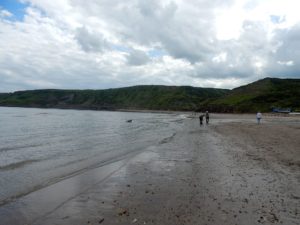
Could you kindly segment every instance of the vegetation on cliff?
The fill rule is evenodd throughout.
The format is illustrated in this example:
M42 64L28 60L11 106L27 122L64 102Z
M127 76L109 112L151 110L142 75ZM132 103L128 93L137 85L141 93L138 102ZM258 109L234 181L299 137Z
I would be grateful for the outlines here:
M201 104L200 108L207 109L217 112L256 112L258 111L267 112L272 110L272 108L290 108L294 111L300 111L300 79L286 79L270 78L266 78L250 84L236 88L232 90L226 95L214 100Z
M192 87L188 86L174 86L146 85L112 89L102 90L57 90L53 89L25 91L19 91L12 93L4 93L0 94L0 106L7 106L34 107L49 108L70 108L83 109L116 110L124 109L133 110L175 110L204 111L208 110L212 112L253 112L260 111L264 112L271 111L272 107L283 108L290 108L294 111L300 111L300 79L288 79L266 78L256 82L230 90L222 89Z
M144 86L138 86L123 88L100 90L44 90L20 91L0 96L0 105L11 106L37 107L48 108L67 108L108 110L127 109L140 110L144 109L153 110L196 110L201 102L207 101L209 99L215 99L229 92L225 89L199 88L187 86L179 86L181 87L170 86L146 85Z

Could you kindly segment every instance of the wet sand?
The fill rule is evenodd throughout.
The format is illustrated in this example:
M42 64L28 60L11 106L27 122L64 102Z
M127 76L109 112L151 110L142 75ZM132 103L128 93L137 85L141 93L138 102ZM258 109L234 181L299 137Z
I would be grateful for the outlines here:
M85 172L33 193L10 204L0 207L0 224L64 224L68 225L83 224L181 224L216 224L229 225L236 224L240 225L271 224L300 224L300 117L278 117L271 116L263 118L262 124L257 125L253 115L211 115L211 124L200 126L198 118L190 118L183 121L181 129L155 146L147 149L142 153L129 156L116 162Z

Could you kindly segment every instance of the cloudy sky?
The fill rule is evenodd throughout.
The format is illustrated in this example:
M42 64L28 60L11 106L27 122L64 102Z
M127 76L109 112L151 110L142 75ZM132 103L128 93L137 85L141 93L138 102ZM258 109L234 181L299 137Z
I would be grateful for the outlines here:
M186 85L201 87L233 88L265 77L300 78L300 0L294 0L127 0L0 0L0 92L8 92L17 90L51 88L68 89L103 89L143 84Z

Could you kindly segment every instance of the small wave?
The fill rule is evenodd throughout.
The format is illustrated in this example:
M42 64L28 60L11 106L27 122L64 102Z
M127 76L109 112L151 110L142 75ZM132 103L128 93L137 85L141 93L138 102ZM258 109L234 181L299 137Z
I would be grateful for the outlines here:
M185 120L183 119L176 119L178 120L173 120L170 122L181 123Z
M56 165L56 167L66 167L70 165L79 163L89 159L87 156L86 158L82 158L80 159L74 160L67 162L65 162L59 165Z
M43 112L41 113L36 113L36 115L49 115L50 113Z
M23 161L9 164L8 165L0 166L0 170L4 171L17 169L18 168L23 167L28 164L30 164L41 161L42 160L25 160L27 161Z
M184 119L185 119L189 117L185 114L181 114L177 117Z
M4 147L0 148L0 152L10 151L13 150L17 150L27 148L32 148L42 146L44 145L44 143L42 144L36 144L26 145L18 146Z
M164 144L169 142L176 136L176 132L174 133L169 137L165 138L158 143L160 144Z

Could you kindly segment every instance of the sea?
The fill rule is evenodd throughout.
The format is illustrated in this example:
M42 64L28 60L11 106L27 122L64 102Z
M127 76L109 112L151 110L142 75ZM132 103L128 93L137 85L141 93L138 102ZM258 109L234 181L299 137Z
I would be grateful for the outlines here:
M0 107L0 206L6 204L30 193L90 169L96 168L127 158L144 151L150 147L161 144L166 138L171 137L182 124L187 115L183 113L163 113L117 112L82 110L44 109L28 108Z

